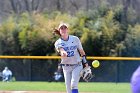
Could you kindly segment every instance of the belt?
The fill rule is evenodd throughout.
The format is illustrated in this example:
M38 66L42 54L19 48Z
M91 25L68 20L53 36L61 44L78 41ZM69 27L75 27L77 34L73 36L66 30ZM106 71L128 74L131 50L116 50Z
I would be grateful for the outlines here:
M81 64L79 64L59 64L62 66L77 66Z

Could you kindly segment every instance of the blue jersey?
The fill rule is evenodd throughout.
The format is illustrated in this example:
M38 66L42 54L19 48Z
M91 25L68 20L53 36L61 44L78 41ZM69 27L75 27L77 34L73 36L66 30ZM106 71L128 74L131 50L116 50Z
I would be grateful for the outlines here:
M81 61L79 52L77 51L82 49L83 49L83 48L80 41L78 37L71 35L69 35L68 40L64 40L61 38L58 39L55 43L55 47L58 52L59 50L57 49L62 48L67 52L67 57L65 57L61 58L61 63L64 64L76 64Z

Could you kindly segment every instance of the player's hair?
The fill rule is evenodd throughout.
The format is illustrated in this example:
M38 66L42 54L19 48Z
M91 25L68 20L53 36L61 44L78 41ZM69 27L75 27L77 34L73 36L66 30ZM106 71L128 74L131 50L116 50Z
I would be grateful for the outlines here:
M60 31L58 29L54 29L53 32L54 35L56 35L56 34L60 36L61 36Z
M58 27L58 29L55 28L53 31L53 34L56 35L56 34L60 36L61 36L60 32L60 28L63 26L66 26L64 27L68 28L68 24L63 22L61 22Z

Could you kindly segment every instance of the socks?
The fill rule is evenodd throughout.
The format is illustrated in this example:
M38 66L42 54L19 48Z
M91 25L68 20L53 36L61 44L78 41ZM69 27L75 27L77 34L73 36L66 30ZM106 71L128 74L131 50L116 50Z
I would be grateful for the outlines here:
M78 93L78 89L72 89L72 93Z

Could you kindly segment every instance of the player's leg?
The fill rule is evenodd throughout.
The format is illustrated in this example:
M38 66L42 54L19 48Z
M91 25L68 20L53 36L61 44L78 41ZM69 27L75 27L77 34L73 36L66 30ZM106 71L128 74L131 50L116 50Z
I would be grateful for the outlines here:
M7 76L5 75L4 74L3 79L4 82L7 81Z
M78 65L80 66L76 66L73 70L72 72L72 76L71 83L72 93L78 93L78 85L80 77L80 73L83 67L82 65Z
M133 74L131 80L131 85L132 93L140 93L140 65L139 67Z
M133 85L132 88L132 93L140 93L140 84L136 85Z
M71 81L72 71L71 67L66 66L68 67L63 66L63 70L65 82L67 93L71 93Z
M133 77L133 80L131 82L132 93L140 93L140 79L136 78L134 79Z

